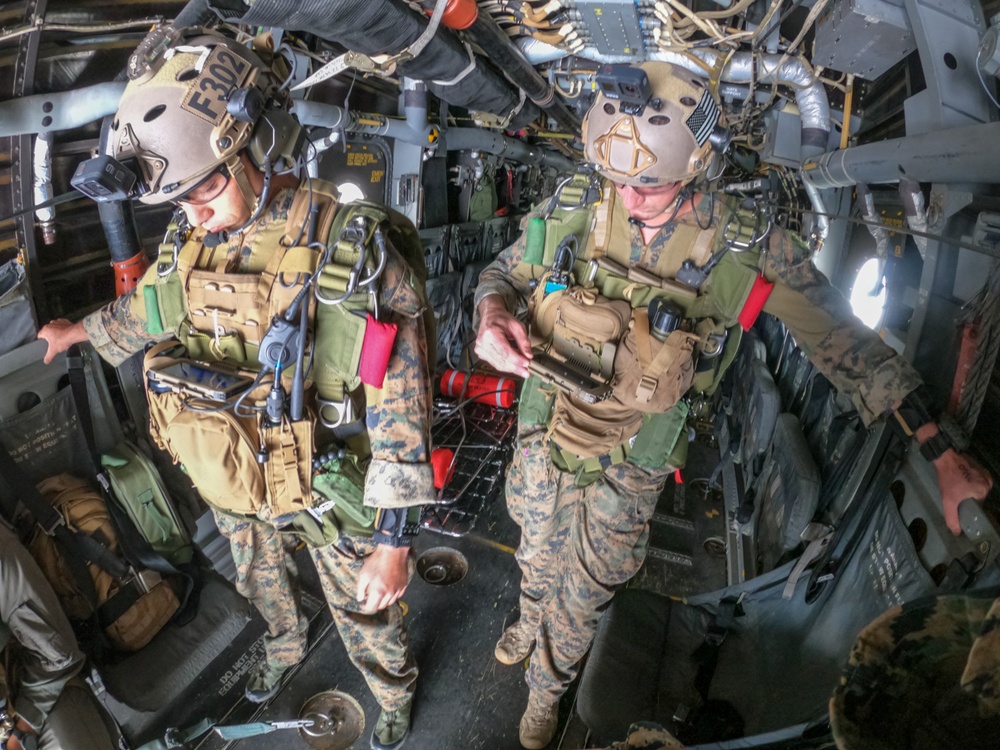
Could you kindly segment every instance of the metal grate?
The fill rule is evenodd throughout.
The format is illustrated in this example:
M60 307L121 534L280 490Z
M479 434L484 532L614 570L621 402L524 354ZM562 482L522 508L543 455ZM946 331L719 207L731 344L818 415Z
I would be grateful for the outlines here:
M503 492L503 483L513 446L517 413L515 408L505 409L477 403L441 398L435 402L435 416L432 434L435 448L447 448L454 451L454 472L449 482L439 493L437 506L425 506L422 527L452 536L461 536L472 530L480 513Z

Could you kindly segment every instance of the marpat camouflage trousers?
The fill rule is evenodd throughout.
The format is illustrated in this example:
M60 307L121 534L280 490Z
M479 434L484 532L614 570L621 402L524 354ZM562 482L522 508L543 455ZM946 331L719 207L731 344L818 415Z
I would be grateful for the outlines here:
M520 435L507 481L506 494L509 513L521 529L521 541L515 556L522 572L521 617L536 628L536 646L526 677L530 690L547 694L555 702L577 674L578 664L591 645L602 608L612 597L616 588L634 576L644 561L648 548L649 522L669 473L648 470L627 462L609 467L601 478L582 489L575 484L575 474L560 471L552 462L545 431Z
M852 648L849 662L829 704L833 735L839 750L894 750L898 748L983 750L997 747L1000 736L1000 600L995 589L986 594L949 595L915 601L885 612L862 630Z
M351 661L362 674L380 706L387 711L396 710L410 700L414 691L418 668L410 652L401 608L398 603L376 614L362 614L356 599L357 579L365 560L374 550L375 545L370 539L342 536L336 544L309 550L335 623ZM297 569L290 553L298 540L292 535L282 534L269 525L245 521L215 512L216 521L223 535L229 538L237 570L236 588L254 604L268 625L265 643L268 663L275 666L293 666L306 655L308 622L300 612Z

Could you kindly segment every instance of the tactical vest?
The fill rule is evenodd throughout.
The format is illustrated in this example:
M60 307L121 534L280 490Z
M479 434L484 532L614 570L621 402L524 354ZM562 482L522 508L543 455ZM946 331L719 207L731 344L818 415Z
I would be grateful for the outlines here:
M214 263L212 249L204 245L205 230L195 229L183 242L170 236L160 245L156 283L144 289L148 332L174 330L189 359L221 365L254 377L262 367L258 359L262 344L270 350L267 328L280 324L295 301L308 317L311 336L301 360L311 364L306 385L306 414L304 419L273 424L261 412L271 385L267 380L246 395L242 413L198 404L192 410L190 395L149 390L150 432L157 444L185 467L204 499L217 510L243 517L261 515L290 525L311 543L321 545L335 540L338 531L368 535L374 515L362 507L366 440L361 440L355 453L316 463L316 471L339 471L350 463L349 482L313 481L317 420L329 428L354 419L350 393L359 387L362 344L377 308L377 281L385 262L385 246L375 250L374 228L389 218L386 208L362 201L338 207L335 187L314 178L310 191L303 186L295 193L286 223L265 226L248 240L254 248L275 249L261 273L231 271L224 251L221 260ZM145 370L165 368L176 361L175 340L151 348L144 360ZM286 394L290 389L296 362L291 358L280 367ZM330 246L306 240L309 235L330 239ZM315 275L314 287L302 292L307 281ZM298 316L287 324L297 331Z
M547 218L529 219L525 258L514 273L535 287L529 303L529 334L536 351L548 351L572 369L590 373L613 390L610 398L595 399L592 392L556 386L532 374L522 388L520 411L523 422L547 425L555 464L564 470L579 472L578 482L590 482L608 466L626 460L657 470L684 466L687 450L686 430L691 395L713 393L736 354L743 329L737 322L760 278L758 245L765 235L756 217L729 199L715 200L711 232L692 224L676 223L667 248L651 269L633 267L631 232L627 212L619 203L613 185L602 188L579 174L541 211ZM663 338L651 334L647 308L655 300L667 300L681 310L685 324ZM684 261L699 269L715 256L715 264L698 289L674 280ZM566 248L576 248L570 274L559 274L552 269L564 261ZM540 240L539 221L544 221L544 241Z

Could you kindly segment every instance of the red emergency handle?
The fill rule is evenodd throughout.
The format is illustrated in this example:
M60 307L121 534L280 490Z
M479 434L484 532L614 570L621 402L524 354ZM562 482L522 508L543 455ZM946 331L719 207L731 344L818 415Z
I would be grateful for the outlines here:
M743 308L738 317L738 321L743 329L747 332L753 326L764 306L775 284L766 280L762 275L757 275Z
M377 320L370 314L368 314L360 359L359 376L362 382L367 385L378 388L382 387L398 328L396 324L384 323Z

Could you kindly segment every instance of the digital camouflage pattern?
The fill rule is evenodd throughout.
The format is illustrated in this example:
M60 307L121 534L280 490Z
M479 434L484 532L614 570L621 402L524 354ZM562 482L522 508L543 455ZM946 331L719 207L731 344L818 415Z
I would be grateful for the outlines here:
M928 750L996 748L1000 742L1000 599L975 594L943 596L902 605L879 616L858 635L840 683L830 702L831 726L839 750L897 750L901 748Z
M566 690L593 638L602 608L617 587L633 576L645 559L649 519L669 473L648 471L628 462L610 467L596 483L581 490L574 482L575 475L561 473L551 462L548 435L521 420L514 462L508 476L506 495L510 514L522 529L517 558L522 571L521 613L538 626L536 648L527 676L528 686L555 699ZM805 243L789 233L775 229L759 264L775 287L764 309L782 319L819 369L840 390L850 396L867 423L875 420L896 405L921 382L912 367L853 316L847 302L814 266ZM679 269L691 244L670 242L680 224L707 226L714 234L721 226L718 202L702 197L695 210L662 227L648 245L643 242L639 227L629 226L631 246L628 263L643 270ZM524 312L531 290L524 274L514 273L521 266L526 247L525 233L482 272L475 299L476 307L485 296L497 293L511 312ZM624 258L619 247L614 258Z
M411 269L397 250L390 246L386 265L379 282L381 320L397 324L398 328L382 389L364 386L365 420L372 458L366 479L364 502L370 505L396 508L423 504L434 497L433 474L429 463L432 390L422 276ZM382 707L393 711L412 697L417 668L409 650L399 605L373 615L359 614L355 597L358 571L374 549L372 541L342 535L335 545L310 549L329 605L352 662L360 669ZM308 624L298 606L297 572L285 542L295 544L297 538L279 533L270 521L267 504L262 497L258 519L241 519L215 512L218 527L229 540L237 567L237 590L254 604L269 626L265 642L269 665L286 667L299 663L306 653ZM155 336L148 334L143 288L156 282L155 263L133 291L83 319L89 340L104 358L117 365L152 341L169 339L175 332ZM278 190L255 225L216 248L206 264L213 268L224 262L236 273L261 273L276 249L273 241L275 225L285 226L297 190ZM404 238L417 236L404 228L394 235Z
M305 657L308 649L308 621L300 611L299 602L298 571L292 553L296 539L290 536L283 538L271 525L242 519L212 510L220 532L229 540L236 569L236 587L238 592L255 606L269 627L264 642L268 663L271 667L286 668L296 665Z
M417 666L407 647L408 639L399 603L375 614L360 614L356 595L358 575L365 560L376 548L371 540L341 535L337 543L323 547L308 547L332 615L351 662L360 670L380 706L392 712L411 699L417 674ZM215 517L220 530L230 540L237 571L236 587L241 594L253 603L269 627L264 639L268 664L273 667L288 668L300 662L307 652L309 622L300 612L297 570L291 553L298 539L293 535L280 533L267 522L252 522L216 512Z
M684 750L684 746L669 732L658 724L650 722L636 722L630 726L628 735L625 741L614 743L605 750Z
M379 612L368 614L360 612L356 596L358 576L366 558L375 550L376 544L369 538L342 535L336 544L309 549L340 636L351 661L362 674L378 703L387 712L396 711L411 701L418 673L417 665L408 647L408 639L401 606L398 602Z
M634 577L646 557L649 533L648 524L669 472L648 470L627 462L609 467L601 478L585 487L576 486L574 474L559 471L549 458L546 435L536 427L534 433L520 436L505 488L510 515L521 528L521 540L515 557L522 571L521 616L536 627L536 647L525 678L533 693L547 695L552 703L557 701L578 672L578 664L591 644L603 606L611 599L617 587Z

